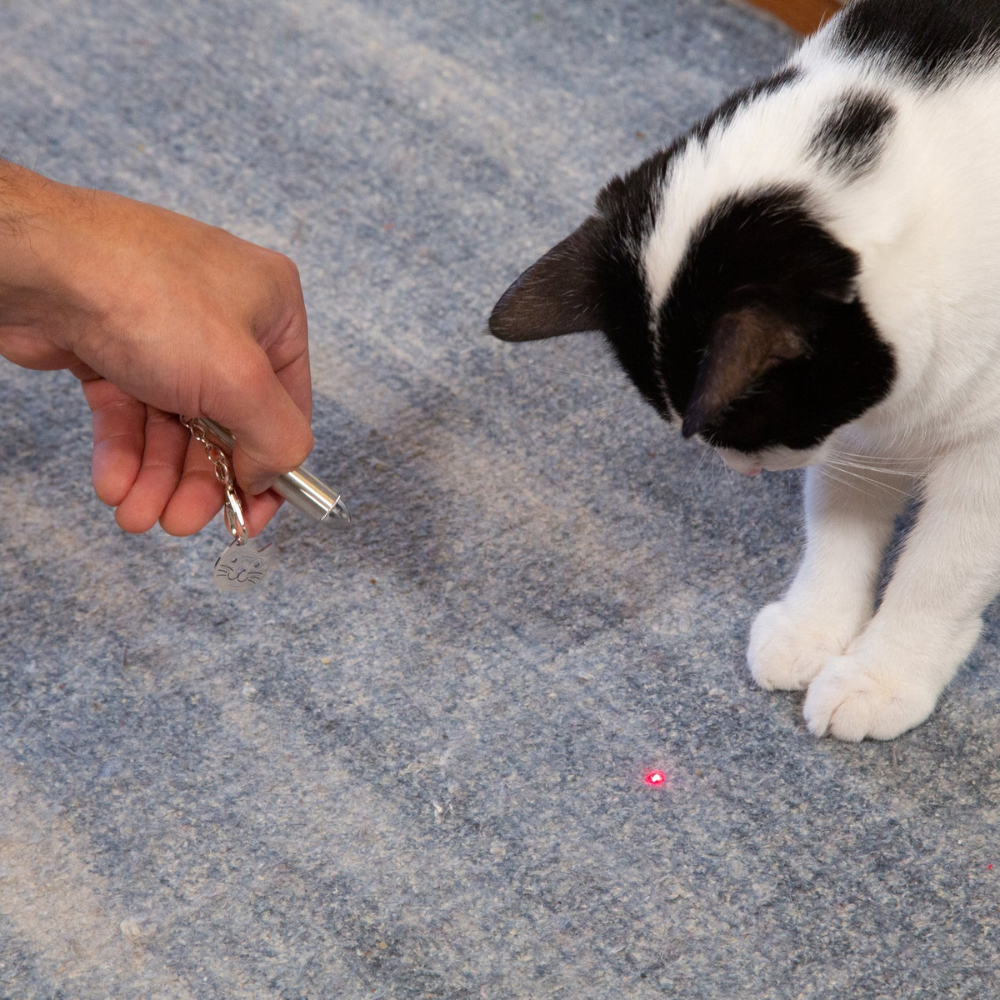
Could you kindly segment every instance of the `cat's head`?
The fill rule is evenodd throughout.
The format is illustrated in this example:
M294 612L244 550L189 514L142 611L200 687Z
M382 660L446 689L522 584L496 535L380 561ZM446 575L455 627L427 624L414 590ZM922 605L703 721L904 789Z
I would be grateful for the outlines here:
M676 191L667 199L672 149L650 159L623 178L613 179L598 196L595 214L523 273L503 295L490 315L490 331L502 340L525 341L590 330L602 330L627 375L666 420L679 424L685 437L697 436L718 449L729 465L743 472L804 466L818 459L832 431L860 416L889 392L895 370L892 352L878 335L856 293L858 256L837 241L810 210L805 191L776 186L717 200L685 233L672 230L669 206L679 204Z

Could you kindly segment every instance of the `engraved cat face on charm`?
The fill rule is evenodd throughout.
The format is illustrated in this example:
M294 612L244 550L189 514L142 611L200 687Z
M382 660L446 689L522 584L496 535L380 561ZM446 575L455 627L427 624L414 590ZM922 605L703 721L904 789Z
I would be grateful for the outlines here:
M259 550L253 543L248 542L241 545L233 542L216 561L213 576L216 585L220 590L228 592L243 592L254 588L265 577L270 561L269 545Z

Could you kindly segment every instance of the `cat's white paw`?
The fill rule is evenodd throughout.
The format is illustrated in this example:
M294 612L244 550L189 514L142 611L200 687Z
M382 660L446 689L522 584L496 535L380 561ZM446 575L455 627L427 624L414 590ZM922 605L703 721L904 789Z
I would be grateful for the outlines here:
M867 672L853 655L831 658L809 687L804 707L804 716L809 729L816 736L830 735L845 741L858 742L866 738L885 740L894 738L924 721L933 711L939 691L928 688L927 684L889 674L879 678Z
M790 612L784 602L777 602L764 607L758 614L751 629L747 656L751 673L758 684L766 690L797 690L806 688L831 657L841 654L854 636L835 623L813 619L803 620Z

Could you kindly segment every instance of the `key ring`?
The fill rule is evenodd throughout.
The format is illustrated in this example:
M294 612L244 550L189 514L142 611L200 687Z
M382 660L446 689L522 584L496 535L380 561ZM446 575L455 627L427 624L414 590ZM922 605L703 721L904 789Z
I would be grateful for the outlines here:
M237 545L242 545L248 536L241 502L234 486L230 483L224 483L224 522L227 529L233 537Z

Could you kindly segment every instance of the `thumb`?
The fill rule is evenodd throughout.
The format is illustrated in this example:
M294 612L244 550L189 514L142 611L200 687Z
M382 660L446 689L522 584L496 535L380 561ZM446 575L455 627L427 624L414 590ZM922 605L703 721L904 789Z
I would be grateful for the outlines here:
M233 472L239 487L251 495L262 493L282 474L300 466L313 448L314 440L306 413L311 410L307 355L301 356L279 372L275 372L263 350L248 352L240 365L229 365L214 394L205 400L200 414L228 427L234 435ZM290 390L299 398L293 400Z

